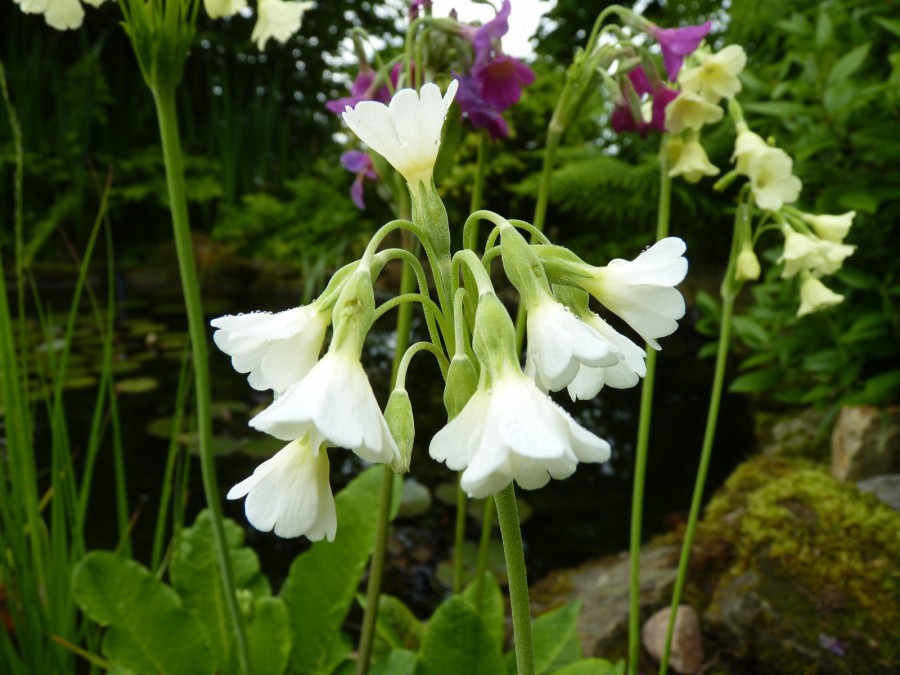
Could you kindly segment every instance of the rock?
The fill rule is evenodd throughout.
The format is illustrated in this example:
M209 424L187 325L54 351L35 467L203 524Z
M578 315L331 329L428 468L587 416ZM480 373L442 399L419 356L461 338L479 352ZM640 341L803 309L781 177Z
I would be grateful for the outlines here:
M778 414L758 412L754 415L756 436L760 452L768 457L785 457L828 458L829 447L824 414L812 408L798 411L792 411L788 414Z
M699 616L693 608L687 605L680 605L677 612L669 657L669 666L677 672L692 675L700 669L704 659L702 634ZM667 607L656 612L642 627L642 641L645 648L657 662L662 661L671 610Z
M857 486L859 490L873 494L882 502L895 510L900 511L900 474L887 474L872 477L858 482Z
M582 600L583 607L579 622L579 632L585 657L598 656L613 660L625 656L627 641L629 605L629 560L627 552L618 555L586 563L578 568L552 572L531 588L532 610L536 615L573 600ZM676 574L678 546L648 546L642 549L640 583L642 615L670 602L672 588Z
M832 450L831 475L841 481L856 481L873 476L900 472L900 407L879 408L868 406L844 406L841 411L832 435Z

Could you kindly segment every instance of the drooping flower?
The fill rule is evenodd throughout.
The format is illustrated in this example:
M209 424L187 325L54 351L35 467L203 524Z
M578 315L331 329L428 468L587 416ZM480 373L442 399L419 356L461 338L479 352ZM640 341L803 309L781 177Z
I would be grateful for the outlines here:
M548 293L543 292L535 303L527 308L527 340L526 373L534 379L539 388L545 391L559 391L571 383L582 365L591 367L610 366L618 363L618 357L612 353L610 343L593 328L576 316Z
M756 203L760 208L772 211L778 211L785 204L790 204L798 199L802 186L801 180L792 174L793 161L789 155L779 148L767 147L749 155L746 167L746 174L750 180L752 193Z
M248 521L259 531L273 531L278 536L287 538L304 535L313 541L334 539L337 525L335 504L329 481L329 463L327 453L317 440L308 436L291 442L271 458L259 465L250 476L231 488L227 495L227 499L239 499L246 496L245 511Z
M687 142L683 142L679 139L671 139L670 144L670 152L675 149L677 158L668 173L669 177L683 176L688 183L696 183L704 176L711 176L716 175L720 172L718 168L710 162L705 150L695 134L691 134Z
M504 0L500 9L491 20L478 27L462 25L460 29L461 35L472 43L475 54L476 65L490 58L494 41L502 39L507 33L509 29L509 17L511 13L511 5L510 0Z
M689 91L683 91L665 107L665 129L672 133L680 133L686 129L690 129L699 132L704 125L720 121L724 115L722 108L693 92Z
M633 261L614 259L606 267L590 267L590 275L577 280L580 285L601 303L628 323L649 344L655 349L660 349L655 339L669 335L677 329L677 320L684 316L685 304L681 293L673 287L683 280L687 272L687 261L683 256L686 249L685 243L679 238L669 237L658 242L643 252Z
M800 291L801 295L801 303L797 313L797 317L801 317L811 313L817 312L842 302L845 296L833 292L818 279L808 272L804 272Z
M611 353L617 357L616 363L605 366L593 367L582 364L576 376L566 388L572 400L589 400L598 394L604 385L619 389L634 387L646 373L646 351L617 331L595 313L580 316L585 322L605 338L610 345Z
M803 214L802 218L807 224L811 225L816 234L823 239L829 241L836 243L842 243L851 228L856 212L851 211L838 215L825 215Z
M259 0L257 7L258 17L250 38L255 41L260 51L264 51L267 42L271 37L283 44L300 29L304 13L315 5L313 1Z
M304 378L318 360L330 319L330 312L318 311L315 305L298 307L277 313L263 312L223 316L211 321L211 325L217 329L213 337L218 348L232 357L232 364L236 371L249 374L248 381L252 388L259 390L271 389L279 394Z
M772 148L761 136L750 130L745 122L741 121L736 124L737 132L734 151L731 160L736 163L736 171L741 174L748 175L750 160L757 155Z
M516 369L507 366L493 377L489 388L480 387L458 415L434 436L429 447L430 456L454 470L462 470L461 488L474 498L481 498L497 493L514 480L524 489L537 489L546 484L550 478L561 479L571 475L579 462L604 462L610 457L609 444L576 423L571 416L539 390L533 381Z
M408 15L411 21L419 17L421 11L429 12L432 6L432 0L412 0L408 10Z
M61 31L79 28L82 24L85 13L81 3L77 0L13 0L19 5L22 12L28 14L43 14L46 23L50 27ZM103 1L98 2L89 4L97 6Z
M637 110L633 111L627 103L616 105L613 110L610 122L614 131L621 133L628 131L634 131L643 136L653 129L661 131L666 131L666 107L678 96L679 92L660 83L656 87L651 83L642 66L638 66L627 73L627 77L638 97L647 96L648 98L640 107L640 115L636 119Z
M486 102L500 112L504 111L519 101L524 87L528 86L534 82L535 76L534 71L528 66L517 58L503 54L498 54L493 59L476 64L471 73L480 82L482 97Z
M744 49L738 45L729 45L718 52L701 57L699 66L683 71L678 79L683 91L693 92L713 103L717 105L721 98L731 98L741 90L741 84L738 75L743 69L746 64L747 58Z
M370 384L357 355L332 347L329 352L317 362L302 380L288 389L269 406L250 421L252 427L283 440L302 438L308 434L319 437L328 445L350 449L365 461L376 463L389 463L399 456L399 451L376 400Z
M364 100L374 100L386 103L389 99L389 91L386 85L375 90L374 85L378 74L367 63L361 63L359 71L350 88L350 96L327 101L324 107L334 114L341 115L347 107L352 107Z
M475 128L484 128L493 141L509 137L509 127L501 112L495 107L490 104L483 98L481 84L474 76L464 76L454 75L460 83L456 99L464 115Z
M647 31L657 40L662 52L664 66L670 81L676 81L685 57L695 51L703 39L709 32L712 26L712 22L708 20L705 24L664 29L652 24Z
M377 180L378 176L375 170L371 158L367 153L355 150L351 150L342 154L340 160L343 167L349 171L356 174L356 177L350 191L351 197L355 205L361 210L365 210L365 205L363 196L364 192L364 179Z
M412 186L417 186L420 181L429 185L439 149L443 122L457 89L458 83L453 79L442 99L438 86L432 83L424 84L420 94L411 89L404 89L396 93L387 106L375 101L363 101L343 113L344 120L362 141L385 158L406 180Z
M204 8L208 16L213 19L228 17L232 16L248 6L246 0L203 0Z
M781 228L785 238L784 249L777 262L784 262L783 278L789 278L804 270L818 277L832 274L841 268L844 260L855 252L855 246L840 244L798 232L785 223Z

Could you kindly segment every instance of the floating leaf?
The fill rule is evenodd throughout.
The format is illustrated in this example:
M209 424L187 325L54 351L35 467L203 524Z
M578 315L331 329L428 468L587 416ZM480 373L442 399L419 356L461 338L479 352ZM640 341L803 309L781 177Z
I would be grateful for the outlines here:
M116 382L116 392L124 394L139 394L148 392L156 389L159 385L159 381L151 377L135 377Z

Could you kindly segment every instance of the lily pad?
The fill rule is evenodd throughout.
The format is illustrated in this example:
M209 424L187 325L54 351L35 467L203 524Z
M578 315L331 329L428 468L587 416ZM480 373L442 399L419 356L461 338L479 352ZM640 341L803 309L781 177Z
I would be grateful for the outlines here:
M148 392L157 389L159 385L159 381L154 378L145 376L126 379L120 381L116 383L116 392L124 394L139 394Z

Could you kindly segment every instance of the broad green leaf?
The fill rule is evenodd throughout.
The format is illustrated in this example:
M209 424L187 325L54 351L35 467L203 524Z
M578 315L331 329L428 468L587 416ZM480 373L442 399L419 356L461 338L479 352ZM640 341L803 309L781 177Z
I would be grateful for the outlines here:
M390 595L381 595L379 600L376 627L377 634L394 650L401 649L413 651L418 651L424 631L423 625L407 606L399 599ZM365 608L365 598L360 598L360 604Z
M749 102L744 105L745 110L762 115L780 118L784 119L798 116L809 115L811 110L808 106L798 103L779 101L764 101L762 102Z
M809 372L818 373L831 373L843 368L847 360L845 355L841 350L835 349L816 352L805 357L802 362L803 369Z
M894 34L895 36L900 37L900 20L881 17L875 17L875 21L883 28Z
M827 78L827 84L830 85L850 77L861 67L866 58L871 46L871 42L867 42L853 49L840 58L833 66Z
M98 623L109 627L103 639L102 652L114 665L142 674L188 675L213 673L214 661L206 635L198 621L182 607L177 594L158 580L140 564L109 552L91 552L73 569L72 594L76 602L89 617Z
M205 509L197 517L193 526L182 531L176 543L170 568L172 586L178 593L185 608L199 620L205 630L219 670L226 670L229 663L235 663L235 634L230 619L214 542L211 514ZM253 549L242 547L244 532L235 522L227 519L223 522L227 546L229 550L235 588L256 591L253 595L264 596L270 595L267 581L260 573L259 561Z
M500 649L479 615L461 598L453 597L441 604L429 622L420 651L417 675L447 675L451 673L463 675L497 675L504 672L504 662Z
M767 390L779 382L782 378L782 374L780 370L773 368L771 369L759 370L744 374L736 378L729 387L729 391L735 393L755 393Z
M582 651L577 629L577 625L581 607L581 602L572 602L539 616L533 623L533 631L535 670L538 675L552 672L581 659Z
M579 661L578 661L553 672L552 675L624 675L624 662L621 661L615 665L604 659L593 658Z
M285 672L289 663L292 644L292 638L287 607L281 598L269 597L255 598L252 614L246 621L247 640L250 654L251 672L263 675L279 675ZM228 672L238 672L236 659Z
M483 575L480 607L478 606L477 597L478 590L476 581L471 582L469 586L465 589L461 596L481 618L486 628L497 644L502 650L505 634L505 607L502 593L492 573L487 570Z
M395 649L388 654L386 658L375 663L369 670L370 675L414 675L417 663L417 658L415 653L411 651L399 649Z
M301 673L315 673L330 672L348 653L348 645L341 633L341 627L352 603L373 546L379 507L380 486L383 468L377 465L362 473L337 495L336 502L338 528L335 540L316 542L310 549L295 559L281 593L288 607L294 639L291 661L294 669Z

